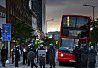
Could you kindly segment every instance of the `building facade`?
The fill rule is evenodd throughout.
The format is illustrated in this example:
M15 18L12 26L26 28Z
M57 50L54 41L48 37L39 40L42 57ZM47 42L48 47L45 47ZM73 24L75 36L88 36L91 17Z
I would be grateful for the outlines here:
M42 30L44 33L45 35L46 33L46 0L42 0Z
M7 15L7 22L12 24L16 24L14 23L18 22L16 23L20 22L24 22L26 24L30 25L31 27L32 23L32 13L29 8L29 0L7 0L6 3L7 1L6 5L7 13L6 11ZM16 20L17 20L17 21L16 22Z
M25 32L23 31L29 31L29 27L32 28L32 17L35 17L35 15L32 10L31 8L30 10L29 1L30 0L6 0L6 23L10 23L11 25L11 34L12 32L11 36L13 36L12 40L17 40L18 41L19 39L19 42L21 38L22 40L26 39L24 40L28 39L27 35L29 35ZM10 49L12 49L15 45L12 44L12 41L11 44L10 48L11 47ZM26 37L24 36L23 35L23 34L27 36ZM18 29L19 28L21 29Z
M40 33L40 37L42 35L44 35L45 31L45 8L46 0L32 0L32 9L37 16L37 28L38 36Z
M0 0L0 28L2 28L2 24L5 24L6 22L6 0Z
M6 22L6 0L0 0L0 29L2 29L2 24L5 24ZM1 53L2 45L2 41L0 37L0 59L1 57ZM1 58L0 60L1 62Z

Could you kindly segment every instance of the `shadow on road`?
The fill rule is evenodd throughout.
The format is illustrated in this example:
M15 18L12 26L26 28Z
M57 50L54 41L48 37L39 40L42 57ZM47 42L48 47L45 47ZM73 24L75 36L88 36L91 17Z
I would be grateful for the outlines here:
M66 63L61 64L61 66L73 67L75 67L75 63L68 63L64 62Z

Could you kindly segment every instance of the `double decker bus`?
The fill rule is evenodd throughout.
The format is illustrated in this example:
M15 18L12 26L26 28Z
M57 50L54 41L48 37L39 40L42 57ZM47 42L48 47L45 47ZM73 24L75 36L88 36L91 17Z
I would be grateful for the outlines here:
M75 55L73 54L73 50L77 44L80 48L81 47L83 43L84 44L88 45L89 44L90 36L90 22L91 20L89 16L75 15L63 15L62 18L60 30L60 42L58 52L58 57L59 65L60 65L64 62L75 62Z

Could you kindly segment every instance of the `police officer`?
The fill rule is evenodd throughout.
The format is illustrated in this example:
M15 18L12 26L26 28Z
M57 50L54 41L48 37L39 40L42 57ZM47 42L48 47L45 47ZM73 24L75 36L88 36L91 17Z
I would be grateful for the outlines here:
M19 47L20 46L16 46L15 51L15 67L18 67L18 62L20 58Z
M14 61L15 56L14 58L15 52L15 48L16 47L12 48L11 52L12 50L12 63L13 65Z
M80 64L81 60L81 56L80 49L78 45L76 45L74 50L73 51L74 55L75 55L76 67L77 68L81 68L81 64L80 66L81 62Z
M86 44L83 44L82 47L84 48L81 48L81 68L87 68L88 62L88 53L89 51Z
M55 68L55 52L56 54L55 49L53 45L54 44L50 44L49 49L49 58L50 68L53 68L51 67Z
M27 48L27 53L31 50L31 46L30 48L31 44L29 44ZM30 61L27 57L27 64L28 62L27 66L30 66Z
M36 55L33 49L32 47L28 53L28 55L27 55L29 60L31 64L31 68L33 68L34 65L36 68L38 67L34 62L34 58L35 60Z
M97 53L93 46L92 45L89 51L89 68L95 68L96 59Z
M23 50L23 64L24 66L27 62L27 51L26 46Z
M39 62L40 68L43 68L41 67L45 68L45 55L42 55L42 54L38 56L39 60ZM46 51L42 43L41 43L38 49L40 51L41 50L45 50Z
M45 50L46 48L46 64L49 64L49 55L48 46L46 46Z

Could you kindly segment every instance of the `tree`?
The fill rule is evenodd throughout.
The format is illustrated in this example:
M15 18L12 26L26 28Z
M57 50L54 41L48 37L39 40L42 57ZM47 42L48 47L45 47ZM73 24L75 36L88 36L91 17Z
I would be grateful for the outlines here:
M12 26L12 39L17 40L19 40L21 42L25 42L25 40L32 37L32 32L34 31L31 26L29 26L23 22L20 22Z
M48 38L46 35L46 37L42 39L40 39L44 41L44 45L47 46L49 46L49 44L52 44L56 46L56 40L52 38Z
M93 43L96 43L94 44L98 43L98 19L96 22L95 20L94 28L91 32L91 40L93 40Z

